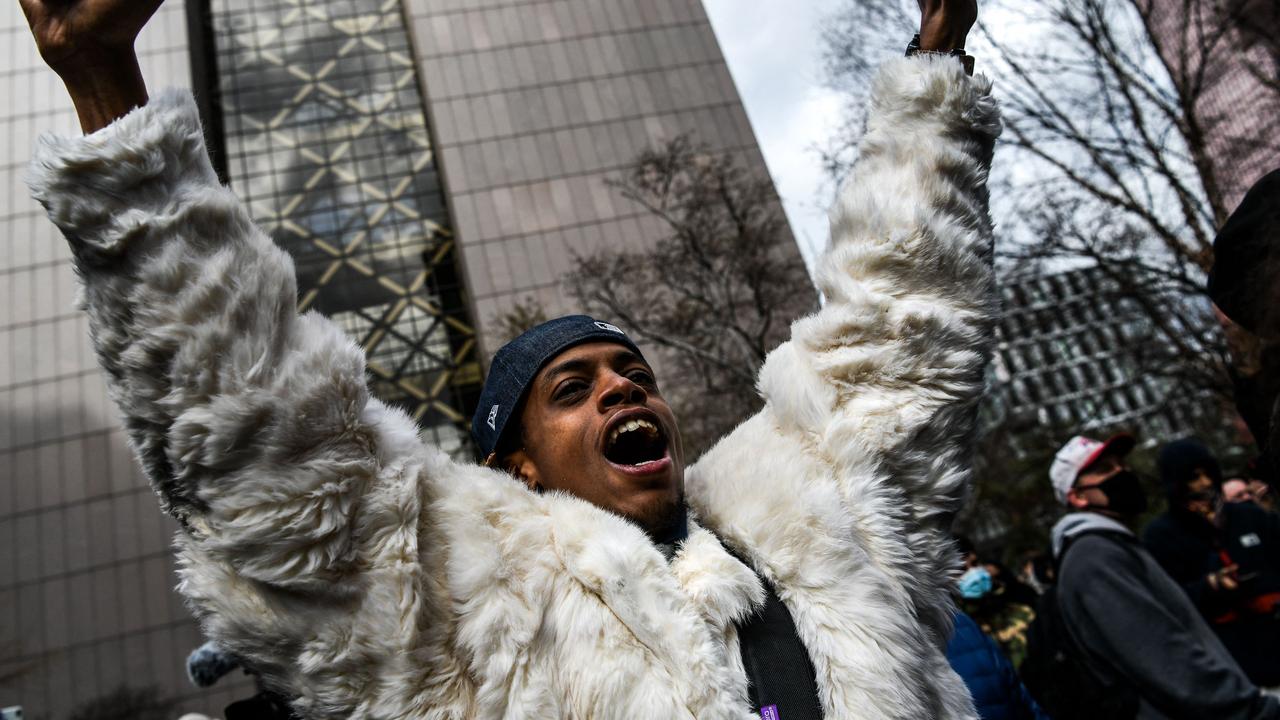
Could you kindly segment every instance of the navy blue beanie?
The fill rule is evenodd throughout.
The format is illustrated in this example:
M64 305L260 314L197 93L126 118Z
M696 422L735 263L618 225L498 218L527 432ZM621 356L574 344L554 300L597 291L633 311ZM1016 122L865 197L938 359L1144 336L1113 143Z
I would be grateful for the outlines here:
M471 425L472 436L482 458L488 459L498 446L509 423L514 427L513 416L530 384L540 370L553 358L572 347L590 342L608 342L622 345L643 358L639 349L619 327L584 315L570 315L547 321L525 332L499 349L492 361Z

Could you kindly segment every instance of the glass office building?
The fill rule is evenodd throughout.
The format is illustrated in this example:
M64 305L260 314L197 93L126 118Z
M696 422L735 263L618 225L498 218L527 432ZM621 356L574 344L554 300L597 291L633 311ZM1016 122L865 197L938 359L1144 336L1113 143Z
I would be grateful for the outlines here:
M401 2L287 0L269 3L246 0L214 0L209 6L212 34L211 111L224 132L215 144L230 185L249 204L252 217L295 259L301 311L316 310L337 321L365 349L374 394L407 409L437 444L463 453L470 408L478 395L481 378L475 335L457 270L456 245Z

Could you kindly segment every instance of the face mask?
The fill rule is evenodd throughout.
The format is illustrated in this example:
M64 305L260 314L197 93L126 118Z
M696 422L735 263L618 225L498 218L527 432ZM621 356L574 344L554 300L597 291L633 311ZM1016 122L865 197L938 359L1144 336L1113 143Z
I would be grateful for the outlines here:
M984 567L976 566L966 571L959 579L958 585L961 596L967 599L979 599L992 590L992 579L988 571Z
M1137 516L1147 509L1147 500L1137 474L1129 470L1122 470L1096 486L1108 497L1108 503L1106 507L1092 506L1097 509L1106 510L1125 516Z
M1214 504L1218 501L1218 492L1211 490L1206 491L1194 492L1188 493L1186 500L1189 502L1202 502Z

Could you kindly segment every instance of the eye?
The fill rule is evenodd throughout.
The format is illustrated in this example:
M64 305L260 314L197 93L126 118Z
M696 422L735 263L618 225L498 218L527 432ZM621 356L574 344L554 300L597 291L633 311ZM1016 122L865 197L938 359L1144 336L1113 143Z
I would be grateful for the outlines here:
M587 387L587 383L580 379L574 379L566 380L556 387L552 395L552 399L556 401L572 400L583 392Z
M657 385L651 373L644 369L638 368L627 372L626 377L636 384L651 386Z

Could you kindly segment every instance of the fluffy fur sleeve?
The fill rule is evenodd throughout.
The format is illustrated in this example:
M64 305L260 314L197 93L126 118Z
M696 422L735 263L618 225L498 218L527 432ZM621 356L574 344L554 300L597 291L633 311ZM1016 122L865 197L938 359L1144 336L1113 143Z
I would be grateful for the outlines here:
M887 566L900 565L914 577L919 612L942 628L948 625L945 590L956 561L946 530L966 488L977 402L983 389L993 307L991 258L993 241L986 186L994 142L1000 131L999 113L987 78L965 76L958 62L942 56L895 59L882 67L874 83L867 129L854 172L832 211L832 243L820 265L818 284L827 301L821 312L793 324L792 340L768 358L759 385L783 426L806 437L838 471L846 503L864 517L879 516L888 524L861 528L872 555ZM902 534L908 545L907 555L874 540L885 529Z
M368 486L391 464L419 449L415 431L408 419L370 399L365 382L362 352L337 328L316 314L297 315L293 262L252 221L233 193L220 185L208 161L195 105L187 93L167 92L97 133L77 138L42 137L28 179L33 192L71 244L95 348L137 456L165 506L211 559L232 564L240 576L293 590L326 591L353 563L352 519Z

